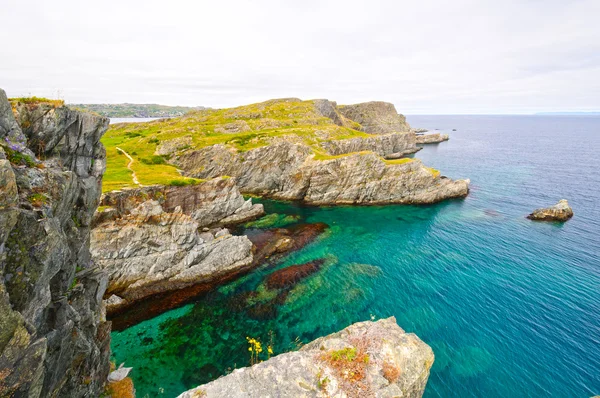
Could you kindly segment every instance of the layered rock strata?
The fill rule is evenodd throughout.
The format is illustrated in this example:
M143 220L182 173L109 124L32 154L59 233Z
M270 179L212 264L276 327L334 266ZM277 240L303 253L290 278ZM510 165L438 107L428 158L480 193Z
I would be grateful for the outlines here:
M569 205L567 200L562 199L555 205L547 208L543 208L537 209L527 216L528 219L539 221L557 221L564 222L568 220L573 217L573 210Z
M123 309L137 301L157 294L189 287L195 284L206 283L249 268L253 264L252 244L246 236L233 236L223 225L237 224L264 214L263 206L244 199L231 179L217 178L194 186L180 187L155 186L109 193L103 197L101 211L97 213L91 237L93 256L98 266L107 272L109 276L107 307L109 314Z
M107 282L106 276L94 267L89 253L89 236L91 221L101 193L101 180L105 167L105 151L99 140L108 127L108 118L74 111L57 103L36 102L30 103L13 103L14 113L4 91L0 90L0 377L0 396L31 397L77 397L99 396L109 371L110 337L110 323L105 322L102 298Z
M367 151L371 151L379 155L388 159L397 159L415 153L421 149L416 146L415 134L409 132L404 133L395 133L383 135L376 135L366 138L359 137L345 140L333 140L321 142L321 145L328 153L335 156L352 153Z
M423 166L419 160L409 160L405 162L388 162L373 153L357 153L325 160L316 160L309 147L301 144L280 141L272 145L258 148L242 153L223 145L214 145L182 155L176 162L186 175L198 178L210 178L222 175L234 176L241 192L284 200L299 200L316 205L339 204L387 204L392 203L413 204L432 203L450 198L467 196L468 190L468 180L453 181Z
M302 347L299 351L282 354L250 367L235 370L230 374L181 394L179 398L206 397L242 397L246 398L271 396L310 397L396 397L417 398L422 397L434 359L432 349L413 334L406 333L397 325L394 317L373 322L369 321L354 324L339 332L318 339Z

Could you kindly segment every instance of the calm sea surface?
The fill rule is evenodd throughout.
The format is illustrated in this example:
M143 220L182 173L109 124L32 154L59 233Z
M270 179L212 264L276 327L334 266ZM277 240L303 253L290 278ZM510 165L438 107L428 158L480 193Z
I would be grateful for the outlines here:
M139 397L172 396L248 363L246 335L267 341L272 330L276 354L295 348L295 341L307 342L362 320L395 316L402 329L415 333L432 347L436 356L425 397L587 397L600 393L600 116L416 116L407 118L412 126L438 129L451 134L451 141L427 147L416 156L451 178L470 178L472 190L467 199L420 207L406 206L315 208L277 202L263 201L268 212L300 216L303 222L326 222L332 229L318 241L285 259L276 268L260 269L187 306L166 313L121 332L112 332L114 359L134 368L132 374ZM253 303L268 302L268 293L261 287L264 277L278 268L324 257L329 265L294 287L283 306L251 312L246 309L248 291L258 291ZM554 204L560 199L567 198L576 213L573 219L564 224L531 222L523 217L535 208Z

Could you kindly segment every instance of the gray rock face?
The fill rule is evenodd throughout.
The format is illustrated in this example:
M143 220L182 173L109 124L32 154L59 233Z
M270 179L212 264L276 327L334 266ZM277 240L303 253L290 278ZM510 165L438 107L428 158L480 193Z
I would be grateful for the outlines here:
M147 199L155 199L159 201L164 212L174 213L178 207L183 213L192 217L202 227L214 225L226 225L244 222L264 214L263 204L253 204L251 200L244 199L235 183L234 179L219 177L198 184L181 187L159 185L140 188L109 192L103 195L100 206L108 206L116 210L115 218L125 216Z
M431 134L427 134L421 135L416 136L416 144L428 144L437 143L449 140L449 134L431 133Z
M91 262L89 250L90 223L101 193L101 179L105 164L104 150L99 140L108 124L108 119L72 111L64 107L55 108L47 104L16 104L16 109L32 114L49 116L23 125L32 135L31 141L27 140L13 114L4 92L0 89L0 134L11 139L2 141L13 160L23 155L32 157L38 148L46 148L40 154L41 162L31 158L27 165L12 164L5 160L0 161L0 202L0 338L0 396L55 397L99 396L109 371L110 324L104 321L102 299L107 283L106 275L98 271ZM29 149L20 149L14 142L29 144Z
M157 201L148 200L132 211L130 215L111 222L101 224L92 230L92 254L96 263L109 274L108 294L114 294L123 300L108 303L108 312L121 309L140 299L159 293L179 289L203 282L208 282L227 273L237 271L249 266L253 259L251 242L244 236L231 236L226 229L202 233L198 232L199 224L191 216L180 213L165 213Z
M395 133L383 135L378 135L366 138L357 138L342 140L333 140L321 142L321 146L331 155L339 155L364 151L371 151L383 157L396 158L416 152L420 149L416 147L415 135L410 131L405 133Z
M183 155L178 160L179 167L183 169L187 175L199 178L209 178L224 174L235 177L240 191L282 200L300 200L312 204L339 204L432 203L449 198L465 196L468 192L468 180L452 181L425 167L417 160L408 160L404 163L385 162L382 158L373 153L358 153L329 160L315 160L308 146L282 141L265 147L257 148L241 154L222 145L216 145Z
M362 131L373 134L387 134L397 132L409 132L411 129L404 116L397 113L394 104L378 101L349 105L338 106L339 112L346 118L359 123L362 127Z
M232 179L218 178L193 186L179 187L154 186L108 193L102 199L102 206L111 206L112 211L106 216L107 209L96 215L91 238L92 254L96 263L110 275L107 293L113 295L107 303L107 312L119 311L137 301L156 294L175 290L202 283L209 283L225 275L242 271L250 266L253 259L251 242L244 236L232 236L227 229L222 229L218 226L240 223L264 214L263 206L243 199ZM198 231L207 226L218 227L202 232Z
M568 220L573 217L573 210L569 205L567 200L561 199L556 205L546 208L542 208L534 210L533 212L526 217L532 220L543 221L557 221L564 222Z
M392 397L418 398L422 396L427 382L434 357L432 350L414 334L406 334L396 323L394 317L373 322L363 322L354 324L339 332L316 340L302 347L299 351L282 354L250 367L235 370L230 374L209 383L183 393L179 398L208 397L242 397L246 398L259 397Z

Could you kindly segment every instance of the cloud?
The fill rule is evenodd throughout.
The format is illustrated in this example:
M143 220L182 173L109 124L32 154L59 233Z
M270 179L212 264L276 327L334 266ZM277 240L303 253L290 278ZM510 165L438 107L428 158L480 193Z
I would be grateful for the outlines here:
M557 110L600 109L600 28L594 19L600 12L598 0L562 1L484 1L480 0L432 1L324 1L284 2L271 0L243 1L107 1L94 3L66 0L51 2L32 0L2 6L7 21L0 26L3 42L3 60L0 64L0 85L11 95L56 95L57 91L69 102L154 102L185 105L232 106L275 97L330 98L343 104L378 99L394 102L399 110L405 113L520 113Z

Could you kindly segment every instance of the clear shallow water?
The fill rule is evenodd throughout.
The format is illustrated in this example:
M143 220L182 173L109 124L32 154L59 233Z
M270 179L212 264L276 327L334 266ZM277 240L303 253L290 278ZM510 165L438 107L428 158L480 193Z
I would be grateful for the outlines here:
M426 163L453 178L470 177L473 190L467 199L423 207L401 206L373 207L307 208L284 203L264 202L268 211L302 216L303 221L328 223L332 228L324 238L285 259L280 267L327 256L328 264L321 271L297 285L282 306L249 315L245 308L248 302L246 292L259 289L263 293L253 300L269 299L259 287L272 268L258 270L202 299L113 335L114 359L134 367L132 374L139 396L172 396L234 368L247 365L249 359L245 336L259 337L265 343L273 330L276 354L293 348L295 338L305 342L338 330L354 322L394 315L402 328L415 333L432 347L436 356L425 397L550 397L587 397L600 393L600 132L600 117L532 116L417 116L407 118L413 126L439 129L452 134L449 142L427 147L416 155ZM567 224L535 223L524 218L533 208L553 204L562 198L568 199L576 214Z

